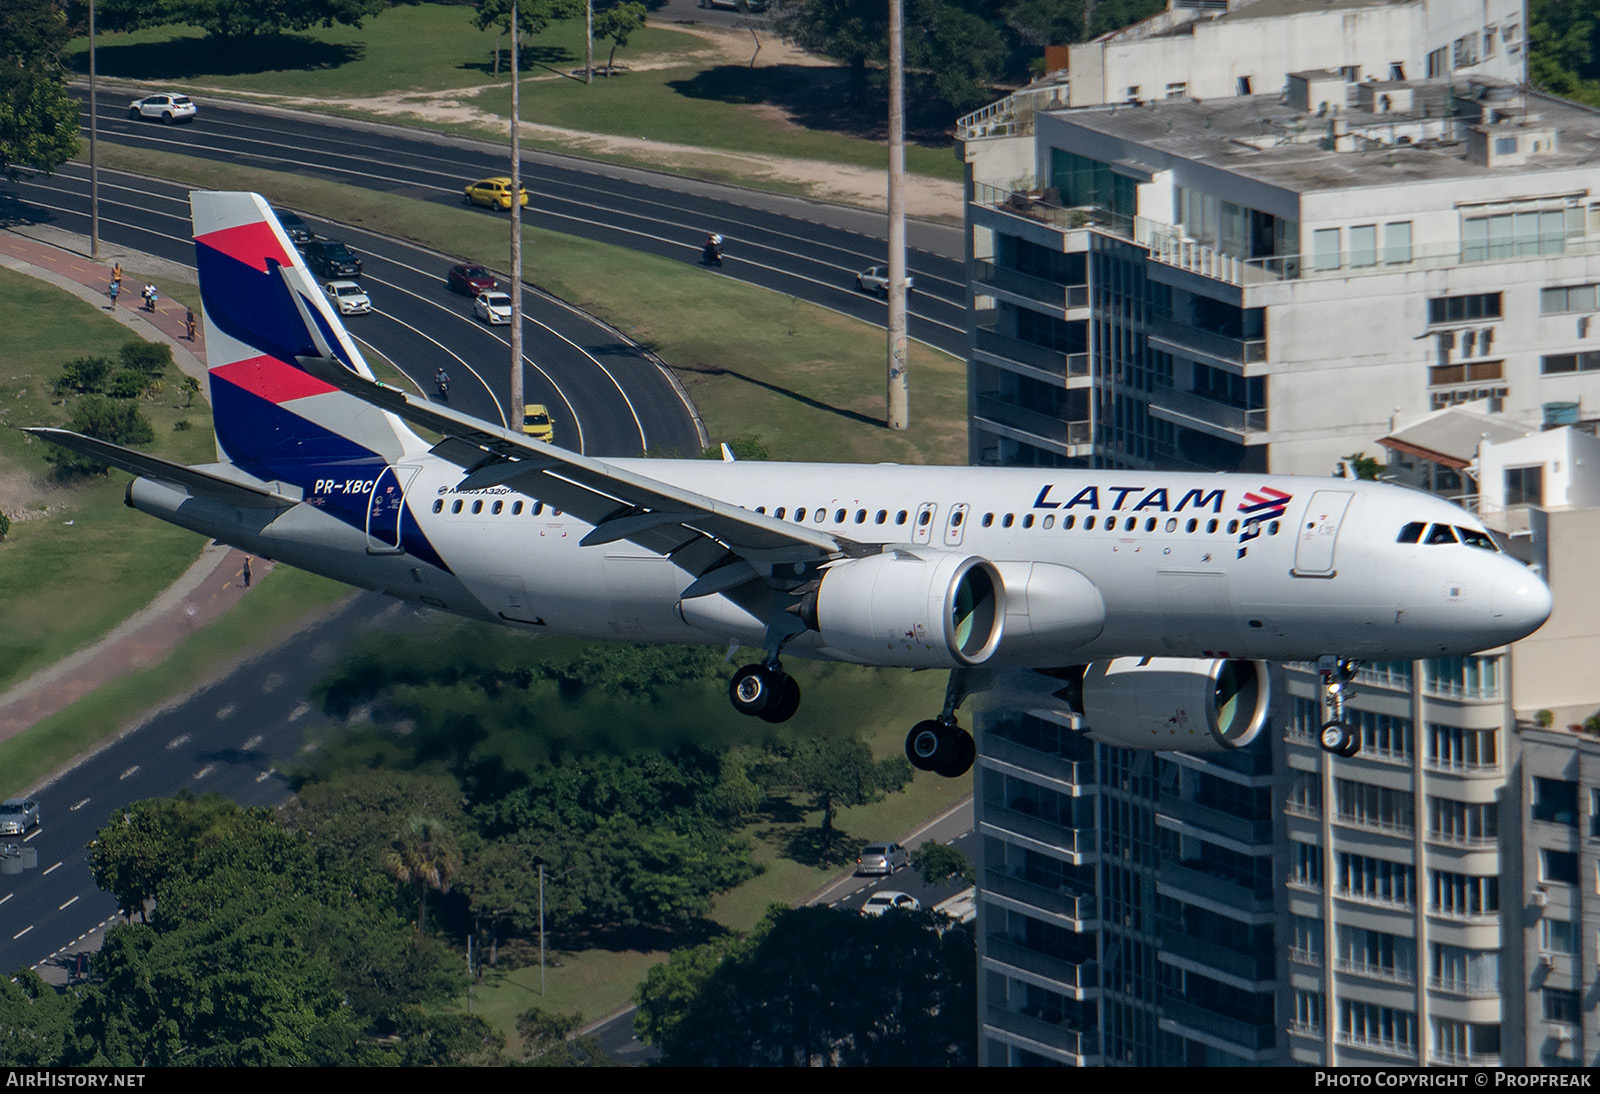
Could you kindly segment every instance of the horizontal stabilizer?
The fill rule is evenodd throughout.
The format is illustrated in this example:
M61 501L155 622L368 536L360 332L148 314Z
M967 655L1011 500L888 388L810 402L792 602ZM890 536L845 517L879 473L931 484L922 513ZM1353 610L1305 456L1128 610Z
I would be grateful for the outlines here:
M300 490L292 488L293 494L278 493L266 487L235 481L204 470L179 464L71 431L48 427L29 427L24 431L41 439L84 454L138 476L177 485L193 496L210 498L224 504L249 508L290 508L300 501Z

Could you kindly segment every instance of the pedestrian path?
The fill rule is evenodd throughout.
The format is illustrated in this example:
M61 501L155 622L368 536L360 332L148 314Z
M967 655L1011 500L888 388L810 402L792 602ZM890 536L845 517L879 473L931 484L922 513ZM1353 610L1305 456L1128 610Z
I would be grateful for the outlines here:
M183 640L239 602L249 586L244 574L248 560L254 580L265 576L273 568L269 561L249 558L243 551L212 543L168 589L101 639L0 694L0 742L59 712L98 687L159 662ZM136 270L147 280L168 275L174 282L182 280L183 267L129 250L106 250L103 263L88 259L88 239L54 229L32 227L0 231L0 264L61 288L107 311L142 337L170 344L181 371L205 380L203 333L197 330L195 342L186 339L185 307L163 294L154 313L139 309L139 286L127 271ZM123 298L113 308L107 294L113 260L124 267Z

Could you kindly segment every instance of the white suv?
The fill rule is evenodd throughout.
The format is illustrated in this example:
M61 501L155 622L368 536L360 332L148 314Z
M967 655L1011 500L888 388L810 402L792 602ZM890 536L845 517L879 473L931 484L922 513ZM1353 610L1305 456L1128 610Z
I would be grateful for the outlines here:
M129 105L129 118L159 118L166 124L193 120L197 113L197 107L187 95L175 93L160 93L136 100Z

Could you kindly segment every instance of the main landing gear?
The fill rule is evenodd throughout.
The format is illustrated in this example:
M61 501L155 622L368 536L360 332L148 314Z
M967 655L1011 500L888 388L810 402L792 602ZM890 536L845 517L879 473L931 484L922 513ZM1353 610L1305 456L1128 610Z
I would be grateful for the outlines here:
M781 723L793 717L800 705L801 695L799 686L793 677L783 671L778 661L774 659L769 662L745 666L737 671L730 682L729 695L735 710L742 714L758 717L770 723Z
M917 723L908 734L905 743L905 752L908 760L916 770L930 771L946 778L960 777L970 769L976 758L976 750L974 738L957 723L955 711L966 694L967 670L959 669L952 671L943 709L937 718Z
M1344 708L1350 685L1359 667L1358 661L1338 659L1324 666L1319 666L1323 692L1324 708L1330 717L1321 727L1319 743L1325 751L1344 758L1354 757L1360 751L1361 739L1359 728L1346 720Z

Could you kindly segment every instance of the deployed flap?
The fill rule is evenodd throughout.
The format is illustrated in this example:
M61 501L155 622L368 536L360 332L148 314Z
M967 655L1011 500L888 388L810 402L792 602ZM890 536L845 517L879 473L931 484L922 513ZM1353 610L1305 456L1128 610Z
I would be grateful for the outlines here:
M235 481L201 469L178 464L67 430L47 427L29 427L24 431L44 440L82 453L139 476L179 486L193 496L211 498L225 504L251 508L289 508L300 502L299 490L291 488L293 493L278 493L267 487Z
M411 423L446 435L433 454L464 468L463 489L507 485L561 509L596 527L585 541L598 544L624 539L661 553L678 556L697 539L716 541L768 574L773 564L814 564L838 558L876 553L878 548L773 518L494 426L473 417L357 375L335 359L299 357L298 364L316 377L385 409Z

